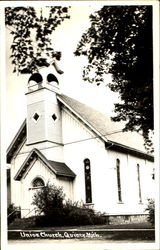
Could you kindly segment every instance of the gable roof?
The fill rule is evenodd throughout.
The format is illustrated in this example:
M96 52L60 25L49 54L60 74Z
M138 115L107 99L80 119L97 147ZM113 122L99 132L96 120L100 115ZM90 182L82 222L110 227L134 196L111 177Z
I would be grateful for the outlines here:
M32 162L39 158L56 176L60 176L72 178L75 178L76 175L75 174L65 163L52 161L48 160L37 148L33 149L25 160L20 168L14 178L16 180L21 180L21 178L22 178Z
M63 176L70 177L74 178L76 176L75 174L65 163L52 161L50 160L48 160L48 162L54 171L57 176Z
M139 156L153 160L153 156L148 154L145 149L144 144L143 136L140 134L136 132L123 132L124 126L125 128L125 123L123 122L116 122L112 121L110 117L105 114L98 111L67 96L63 95L58 95L58 100L69 110L75 115L89 127L103 140L106 142L106 147L110 147L111 150L112 148L118 150L123 148L123 150L127 149L130 153L134 151L135 152L139 154ZM115 147L111 147L111 145Z
M133 154L137 153L140 157L154 161L153 155L148 154L145 149L144 144L143 136L136 132L122 132L125 124L124 122L113 122L110 117L105 114L98 111L74 99L62 94L57 94L57 98L61 104L65 106L75 117L85 124L88 128L94 132L96 136L100 138L105 142L106 148L110 147L110 150L115 150L129 152ZM22 138L26 137L26 120L25 120L10 145L7 151L7 163L11 163L10 162L15 152L19 146L21 142Z

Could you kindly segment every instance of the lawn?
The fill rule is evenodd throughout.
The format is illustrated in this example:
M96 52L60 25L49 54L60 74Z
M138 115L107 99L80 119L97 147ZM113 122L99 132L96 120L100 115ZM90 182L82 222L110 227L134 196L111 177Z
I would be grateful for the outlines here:
M74 226L68 226L40 227L36 227L30 224L30 219L22 219L16 221L9 226L8 237L9 240L28 240L32 238L37 237L40 239L70 239L70 234L72 239L89 240L95 239L103 241L107 240L120 241L128 240L129 241L146 241L153 242L155 239L155 233L153 228L151 224L147 222L139 223L133 223L110 225L106 224L102 225L96 225ZM31 235L31 237L22 237L22 232ZM40 234L43 233L43 235Z
M106 229L153 229L153 226L148 222L131 223L117 224L108 224L96 225L70 226L60 226L44 227L40 226L42 227L35 226L34 220L34 216L33 218L29 217L31 218L19 219L17 219L12 223L9 225L8 229L21 229L25 230L40 229L46 230L50 229L54 230L61 229L67 230L68 229L75 229L84 230L101 229L99 230Z

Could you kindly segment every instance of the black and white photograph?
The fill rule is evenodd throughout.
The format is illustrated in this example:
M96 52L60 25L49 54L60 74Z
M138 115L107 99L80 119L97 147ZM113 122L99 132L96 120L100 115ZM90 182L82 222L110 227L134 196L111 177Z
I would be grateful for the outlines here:
M160 229L159 216L159 32L159 1L147 1L1 1L1 62L0 66L1 76L1 240L2 250L27 248L40 249L97 249L158 250Z

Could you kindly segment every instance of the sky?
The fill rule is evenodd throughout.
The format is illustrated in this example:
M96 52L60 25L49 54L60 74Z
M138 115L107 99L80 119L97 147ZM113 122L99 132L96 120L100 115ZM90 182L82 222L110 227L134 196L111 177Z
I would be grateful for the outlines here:
M56 75L59 81L61 92L71 97L89 105L107 114L111 115L114 108L114 103L118 101L118 95L109 90L106 86L107 82L103 85L97 86L93 84L82 81L82 76L83 66L87 63L87 59L84 57L75 57L73 53L74 52L83 32L88 28L90 23L89 19L89 15L96 10L100 8L100 5L96 6L82 5L72 6L69 13L70 13L71 18L66 20L57 28L52 37L54 49L62 52L62 57L59 63L59 67L65 72L61 75ZM6 58L7 84L6 89L7 95L7 144L9 145L25 118L26 116L26 98L25 94L27 90L27 83L29 76L28 74L24 75L17 75L17 73L13 73L13 67L9 58L10 54L10 46L12 42L12 37L10 34L10 30L6 29ZM109 83L111 81L111 77L108 75L106 79ZM43 11L45 11L45 7L43 7Z

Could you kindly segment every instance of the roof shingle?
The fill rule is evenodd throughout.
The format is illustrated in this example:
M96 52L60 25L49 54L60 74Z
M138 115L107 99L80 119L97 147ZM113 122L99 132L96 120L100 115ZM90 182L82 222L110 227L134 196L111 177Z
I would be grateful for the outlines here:
M74 173L65 163L52 161L50 160L48 160L48 161L50 165L54 170L55 171L57 176L65 176L74 178L76 175Z
M116 122L112 121L110 117L105 114L98 111L67 96L63 95L59 95L58 98L63 104L68 106L68 108L72 110L80 117L84 120L101 135L104 140L118 143L122 145L130 147L134 149L139 150L147 154L144 144L143 136L140 134L136 132L124 132L122 131L126 123L122 122Z

